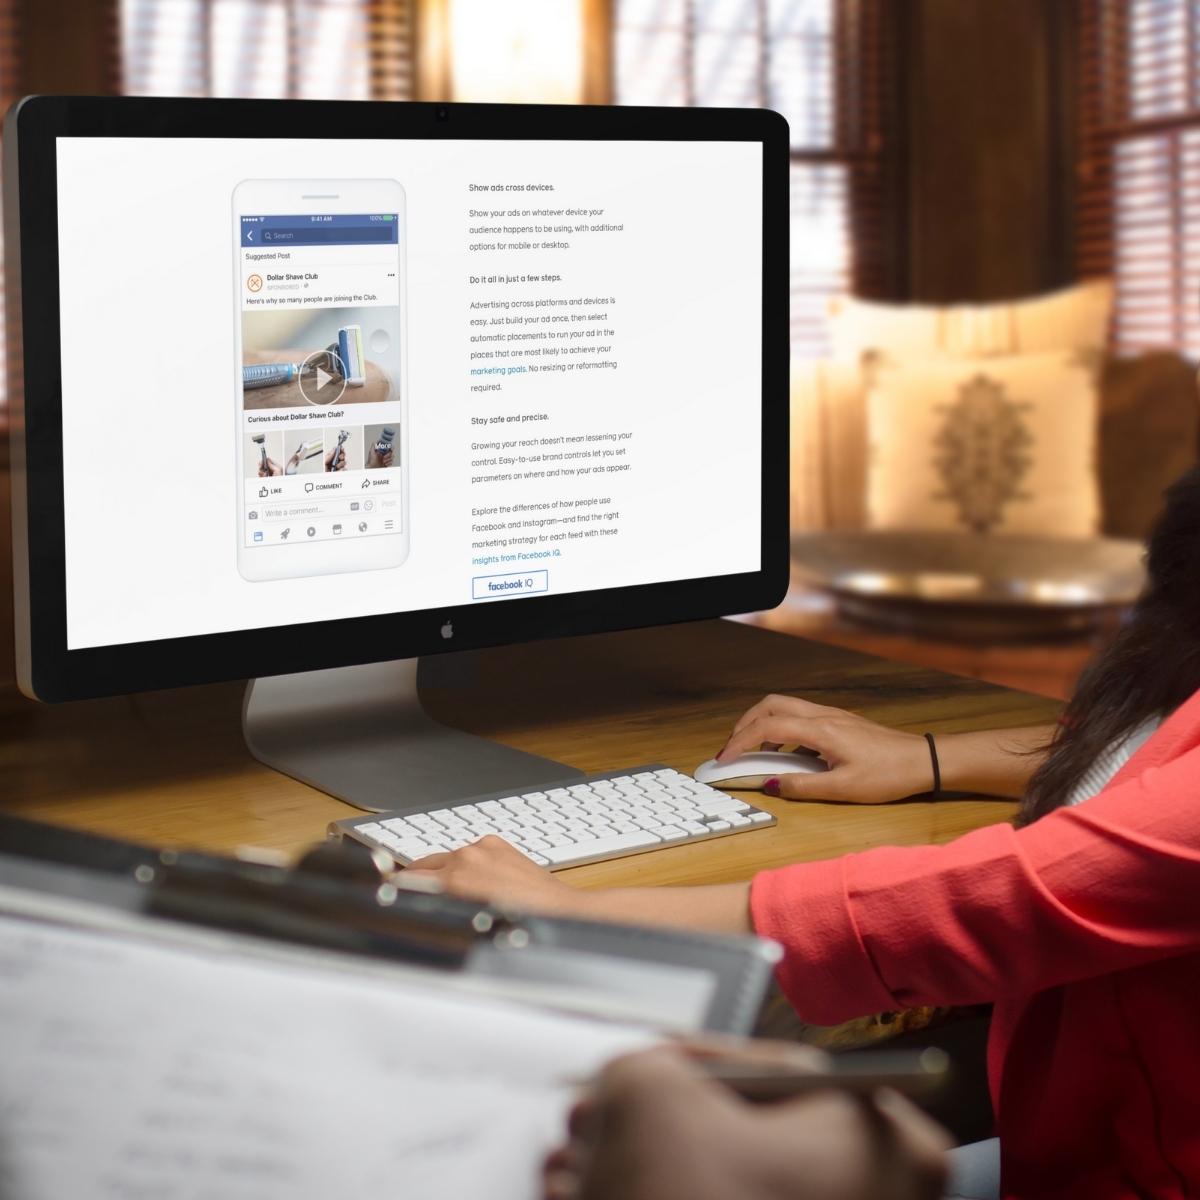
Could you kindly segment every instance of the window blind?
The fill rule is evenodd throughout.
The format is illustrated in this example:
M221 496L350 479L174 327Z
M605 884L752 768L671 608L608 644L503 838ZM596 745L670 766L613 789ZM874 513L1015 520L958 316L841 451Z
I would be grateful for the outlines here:
M1113 275L1117 291L1112 342L1117 353L1130 354L1161 347L1173 347L1200 358L1200 0L1079 0L1079 48L1081 83L1079 179L1077 193L1077 259L1081 276Z
M791 131L791 325L794 354L816 358L827 352L826 314L830 297L852 291L866 296L883 296L886 286L883 239L883 148L882 103L887 59L882 0L616 0L614 30L615 100L628 105L770 106L787 116Z
M337 99L410 99L413 75L410 0L121 0L120 27L123 90L128 94L262 98Z

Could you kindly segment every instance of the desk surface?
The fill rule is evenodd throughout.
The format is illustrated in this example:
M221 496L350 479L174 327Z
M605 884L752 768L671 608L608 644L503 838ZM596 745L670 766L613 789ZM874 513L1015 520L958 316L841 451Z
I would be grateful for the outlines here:
M428 711L444 722L593 772L656 761L689 771L721 747L735 718L767 691L786 692L850 709L896 727L947 732L1053 721L1060 707L1056 701L729 622L713 622L480 651L470 686L428 688L423 692ZM327 823L358 811L255 762L245 748L240 732L241 684L225 684L54 707L40 706L10 695L0 706L0 805L10 813L142 842L191 846L221 852L252 845L294 853L323 838ZM754 796L780 819L772 828L573 869L563 875L583 886L717 882L747 878L760 868L834 856L876 845L940 842L1012 815L1013 804L996 800L906 802L881 807L801 803Z

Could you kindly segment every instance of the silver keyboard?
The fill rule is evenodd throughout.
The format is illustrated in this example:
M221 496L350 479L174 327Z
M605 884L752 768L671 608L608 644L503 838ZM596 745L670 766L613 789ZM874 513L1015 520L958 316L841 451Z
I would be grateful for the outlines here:
M331 823L330 837L348 837L385 851L403 866L432 853L460 849L491 833L507 841L539 865L554 870L775 825L773 815L668 767L654 765L573 779L520 794L497 792L424 811L369 814Z

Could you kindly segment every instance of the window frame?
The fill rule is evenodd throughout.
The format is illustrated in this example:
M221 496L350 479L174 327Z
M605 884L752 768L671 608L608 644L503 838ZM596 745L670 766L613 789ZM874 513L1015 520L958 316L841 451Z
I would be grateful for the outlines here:
M842 211L847 260L839 288L797 287L797 275L792 275L791 297L804 290L831 299L847 292L866 299L898 299L894 260L889 255L891 226L892 172L885 101L892 89L901 6L889 7L888 0L829 0L833 8L831 126L829 146L789 146L789 168L841 169L845 193ZM771 107L771 41L768 30L768 0L753 0L759 44L756 92L759 107ZM695 22L697 0L680 0L686 16L680 30L684 68L684 107L696 106ZM792 321L793 352L800 358L821 358L828 352L828 340L822 323ZM612 101L619 104L617 67L618 0L613 0L609 43L612 47Z
M1132 0L1078 0L1075 8L1078 107L1075 204L1075 262L1079 278L1109 277L1115 289L1110 345L1116 356L1127 357L1156 350L1175 350L1200 358L1200 320L1196 319L1200 253L1188 254L1188 240L1200 238L1200 110L1200 0L1181 0L1185 41L1177 56L1183 63L1183 75L1171 74L1170 54L1164 52L1159 99L1175 85L1182 89L1183 105L1166 111L1137 114L1134 73L1145 68L1145 60L1131 68L1133 28L1141 13ZM1156 156L1166 180L1142 193L1135 182L1123 189L1121 169L1139 172ZM1141 220L1134 210L1144 197L1157 202L1162 214L1156 226ZM1161 15L1150 15L1142 25L1149 30L1166 29L1173 10L1159 0ZM1151 236L1137 237L1138 228L1168 231L1160 247L1150 250ZM1169 278L1158 286L1137 280L1151 280L1164 268ZM1139 145L1144 147L1141 164L1136 163ZM1187 195L1189 179L1196 196ZM1122 228L1123 214L1131 222Z

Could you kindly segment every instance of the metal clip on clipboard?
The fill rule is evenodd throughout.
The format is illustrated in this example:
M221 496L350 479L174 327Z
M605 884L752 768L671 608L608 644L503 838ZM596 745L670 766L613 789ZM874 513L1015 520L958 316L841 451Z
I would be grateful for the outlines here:
M462 982L519 999L686 1032L749 1033L753 1027L779 950L774 944L755 938L722 936L512 913L490 906L396 886L375 873L368 851L316 849L294 869L199 853L156 849L0 816L0 881L54 897L115 910L115 914L286 945L350 955L374 962L453 972Z

